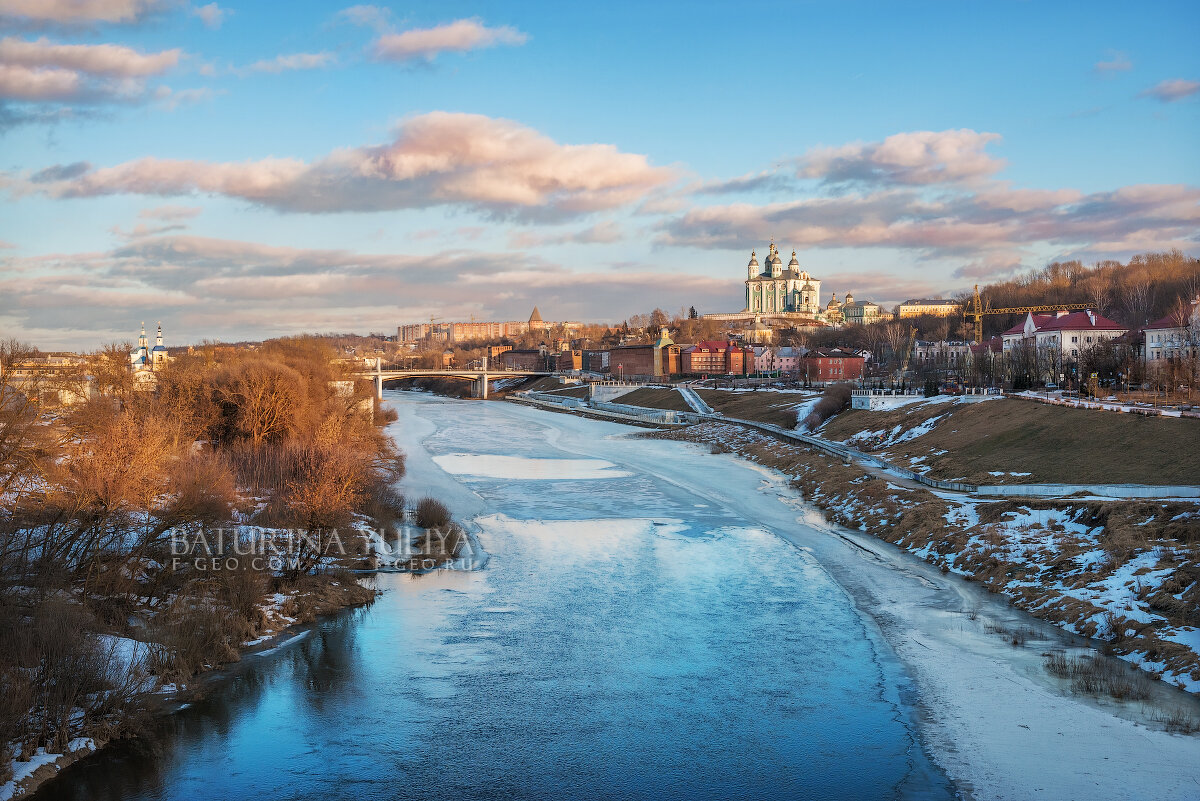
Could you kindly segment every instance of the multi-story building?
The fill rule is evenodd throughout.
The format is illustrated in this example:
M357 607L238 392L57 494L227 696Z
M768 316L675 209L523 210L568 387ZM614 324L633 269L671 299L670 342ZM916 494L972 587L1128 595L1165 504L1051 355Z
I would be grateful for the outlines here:
M852 293L848 292L840 308L845 324L852 325L868 325L883 318L882 308L879 304L869 301L855 301Z
M1039 314L1027 313L1025 321L1002 334L1003 350L1006 354L1022 345L1034 347L1039 353L1047 353L1055 357L1059 363L1076 359L1089 347L1119 337L1128 332L1127 328L1090 310L1069 313L1064 310L1051 314Z
M901 318L914 317L923 315L942 316L953 316L961 311L961 304L952 300L938 298L934 299L913 299L907 300L900 304L897 310L897 316Z
M754 352L751 348L742 346L733 341L704 341L685 349L682 353L682 371L687 374L698 375L746 375L754 370Z
M1181 358L1188 359L1200 356L1200 296L1176 311L1147 325L1144 329L1145 340L1144 349L1144 359L1147 364Z
M816 348L808 351L803 355L801 372L811 381L843 381L858 380L863 374L864 358L855 353L838 349Z
M754 372L763 373L794 373L800 371L800 363L803 353L802 349L791 347L754 347Z
M920 340L915 340L913 347L910 362L914 366L929 365L954 369L960 369L966 366L971 354L970 344L966 342L941 340L936 342Z

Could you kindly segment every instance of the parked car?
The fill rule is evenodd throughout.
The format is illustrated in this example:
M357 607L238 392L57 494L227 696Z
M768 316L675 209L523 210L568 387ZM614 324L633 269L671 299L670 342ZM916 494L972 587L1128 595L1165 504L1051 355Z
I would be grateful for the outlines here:
M1049 383L1045 385L1045 391L1053 391L1058 389L1057 384L1053 383Z

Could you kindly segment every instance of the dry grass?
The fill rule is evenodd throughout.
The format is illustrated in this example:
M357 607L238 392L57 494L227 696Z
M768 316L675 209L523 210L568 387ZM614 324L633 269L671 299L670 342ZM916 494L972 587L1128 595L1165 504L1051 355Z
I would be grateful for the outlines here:
M569 397L585 399L589 397L590 391L589 387L576 385L563 388L563 387L553 390L542 390L551 394Z
M1086 483L1196 484L1200 468L1200 419L1162 418L1058 407L1013 399L950 406L938 404L885 412L850 410L829 421L821 433L830 439L842 440L862 431L913 427L933 417L950 412L929 433L885 450L887 455L900 460L922 457L933 478L960 479L975 483ZM990 476L990 472L1031 474L1026 476Z
M1071 680L1071 688L1075 693L1099 696L1106 696L1119 700L1144 700L1150 697L1150 679L1136 669L1112 659L1097 657L1069 657L1059 650L1045 655L1044 665L1047 671L1058 677Z
M615 398L613 402L618 403L657 409L688 412L693 411L677 390L666 388L641 388Z
M697 390L697 394L716 411L730 417L776 425L788 429L794 428L797 423L796 406L808 400L808 396L797 393L774 392L767 390L747 392L734 392L719 390Z

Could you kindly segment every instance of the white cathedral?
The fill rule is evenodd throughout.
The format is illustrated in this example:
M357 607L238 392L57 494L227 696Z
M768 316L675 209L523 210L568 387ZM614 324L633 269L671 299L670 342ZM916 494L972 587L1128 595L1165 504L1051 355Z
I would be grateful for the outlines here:
M760 267L754 250L747 266L746 295L746 312L754 314L769 314L792 313L818 317L823 311L819 304L820 282L801 269L794 250L790 261L785 269L776 246L772 241L764 268Z

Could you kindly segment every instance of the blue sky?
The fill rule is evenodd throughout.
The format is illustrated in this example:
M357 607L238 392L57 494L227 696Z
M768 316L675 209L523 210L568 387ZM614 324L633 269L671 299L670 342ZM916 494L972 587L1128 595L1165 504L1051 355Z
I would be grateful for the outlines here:
M521 319L536 302L546 317L613 321L653 308L737 311L750 248L763 250L772 235L831 291L891 303L916 295L951 293L1059 258L1102 259L1173 247L1200 253L1200 60L1194 48L1200 13L1196 3L544 3L411 3L354 7L322 3L187 4L170 0L0 0L0 331L47 346L85 347L132 336L140 319L162 320L171 341L269 336L306 330L392 330L398 323L430 318Z

